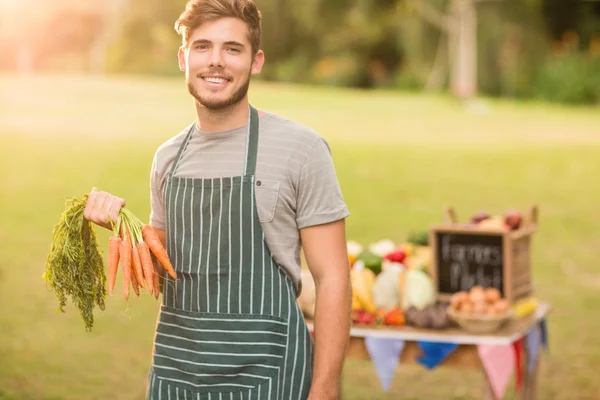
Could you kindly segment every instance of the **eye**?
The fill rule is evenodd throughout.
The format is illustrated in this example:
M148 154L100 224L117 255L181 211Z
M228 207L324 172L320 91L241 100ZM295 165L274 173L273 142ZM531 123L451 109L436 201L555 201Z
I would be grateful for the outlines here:
M204 44L199 44L194 47L197 50L204 50L208 48L208 45Z
M234 53L239 53L240 51L240 50L236 48L231 47L226 49L228 50L226 51Z

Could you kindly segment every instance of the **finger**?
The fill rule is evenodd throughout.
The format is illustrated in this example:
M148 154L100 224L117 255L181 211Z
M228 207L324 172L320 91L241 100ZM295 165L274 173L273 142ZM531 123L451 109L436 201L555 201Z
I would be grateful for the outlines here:
M103 207L108 197L108 193L104 192L97 192L95 196L95 200L93 206L90 212L90 220L102 226L108 227L108 215L104 210L103 212Z
M98 213L102 210L105 202L106 202L108 195L106 192L98 192L94 206L94 210L97 214Z
M124 202L123 200L117 197L113 197L110 207L108 208L107 213L111 219L111 220L115 222L119 219L120 213L120 211Z
M108 216L112 221L113 223L117 221L116 220L111 213L111 209L113 205L114 201L114 196L108 196L105 200L100 209L102 215ZM106 222L110 222L110 219L109 221Z
M90 193L87 200L85 209L84 210L84 216L87 220L91 220L96 201L97 197L97 191L94 191L95 187Z

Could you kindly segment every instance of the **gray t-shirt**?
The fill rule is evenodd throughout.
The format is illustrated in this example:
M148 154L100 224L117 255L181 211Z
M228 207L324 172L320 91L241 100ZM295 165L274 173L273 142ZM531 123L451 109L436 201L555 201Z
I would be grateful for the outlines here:
M298 294L301 289L300 229L346 218L349 214L337 178L329 147L325 140L311 129L272 113L266 113L259 118L259 139L256 178L263 183L255 188L259 218L269 247L274 257L295 284ZM194 124L194 130L175 172L175 176L198 178L216 178L242 175L245 161L247 126L224 132L202 132ZM151 171L151 207L150 224L157 229L166 229L163 192L166 179L180 147L191 125L160 146L155 154Z

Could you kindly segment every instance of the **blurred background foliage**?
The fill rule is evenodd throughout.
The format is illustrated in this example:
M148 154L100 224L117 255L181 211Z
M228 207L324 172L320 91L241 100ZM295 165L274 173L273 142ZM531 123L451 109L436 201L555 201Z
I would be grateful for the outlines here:
M449 66L452 60L448 36L420 12L419 3L425 2L429 11L441 16L454 3L475 2L477 34L477 92L486 96L533 99L575 104L600 104L600 1L587 0L283 0L255 0L263 14L263 47L268 60L259 79L346 87L437 91L449 89ZM75 0L50 0L43 2L32 0L2 0L0 4L0 70L77 71L88 73L169 75L179 74L175 57L180 40L173 28L174 22L185 5L186 0L107 0L103 2L79 2Z

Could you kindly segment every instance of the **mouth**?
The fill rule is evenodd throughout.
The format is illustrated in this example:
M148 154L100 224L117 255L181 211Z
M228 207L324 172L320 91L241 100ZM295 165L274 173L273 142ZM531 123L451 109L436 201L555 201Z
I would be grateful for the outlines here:
M200 78L206 82L213 84L223 84L231 81L232 80L228 78L223 76L211 75L207 75L205 76L200 76Z

